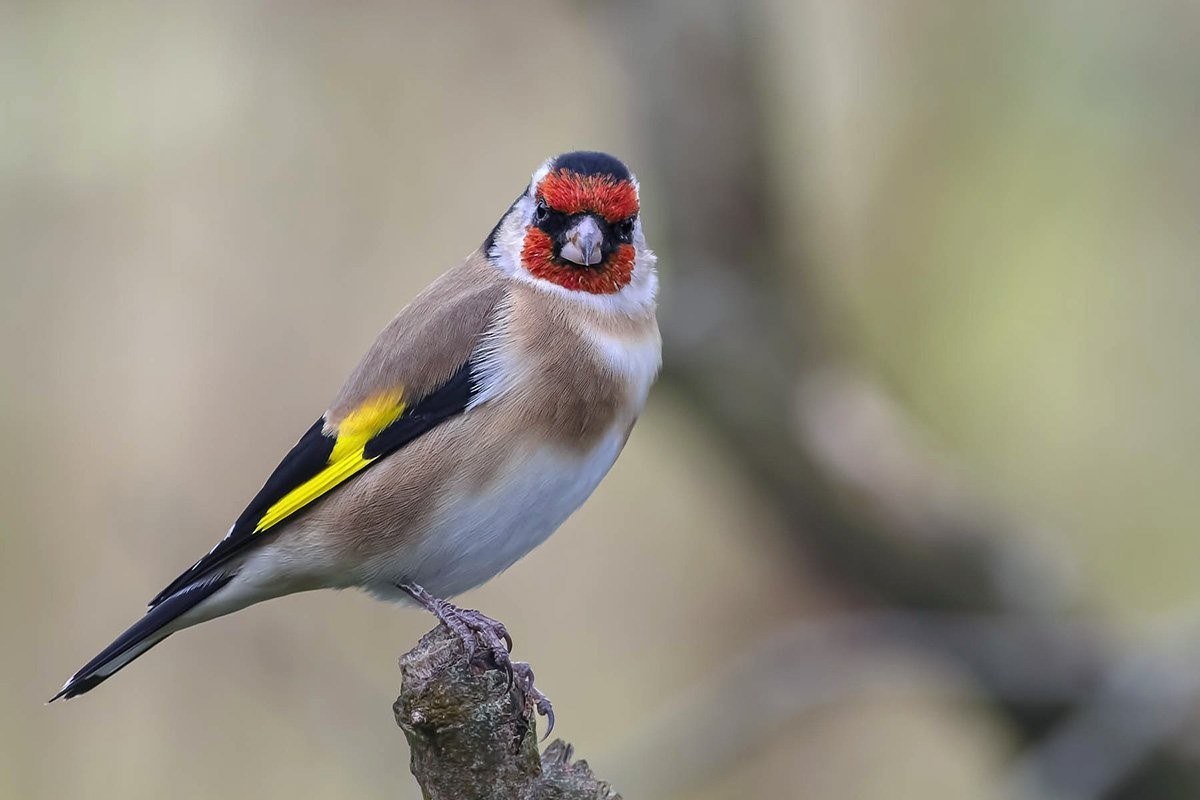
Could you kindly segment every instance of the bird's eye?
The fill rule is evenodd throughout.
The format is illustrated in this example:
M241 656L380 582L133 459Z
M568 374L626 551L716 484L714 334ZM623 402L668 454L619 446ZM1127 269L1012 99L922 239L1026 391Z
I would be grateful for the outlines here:
M630 240L633 234L636 217L630 217L618 223L617 228L618 234L622 240Z
M534 217L536 222L545 222L549 217L551 212L547 204L543 201L539 201L536 207Z

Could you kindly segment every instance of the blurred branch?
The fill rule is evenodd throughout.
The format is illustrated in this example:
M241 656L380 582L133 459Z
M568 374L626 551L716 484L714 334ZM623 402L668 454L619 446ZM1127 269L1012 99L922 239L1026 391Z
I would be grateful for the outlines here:
M694 686L672 699L667 708L626 742L620 751L607 760L632 796L661 797L683 794L725 773L743 757L769 746L769 742L804 715L878 691L893 693L909 690L970 703L988 702L975 685L940 670L929 680L925 652L950 649L970 654L973 661L990 674L989 685L1007 703L1069 705L1088 700L1092 666L1086 646L1093 633L1087 623L1064 624L1053 634L1059 642L1048 659L1029 657L1045 650L1046 626L1018 618L880 611L839 615L798 622L779 629L701 685ZM895 662L917 658L917 666L914 683L896 682Z
M642 105L649 144L662 171L654 176L659 194L667 197L663 261L671 271L662 310L666 346L664 380L726 448L729 459L790 526L790 542L801 557L818 556L845 596L869 599L885 606L957 613L1027 615L1031 625L1044 610L1048 632L1055 630L1051 615L1065 605L1052 589L1067 582L1051 568L1057 561L1032 547L1035 538L958 487L944 461L931 455L917 428L876 384L853 368L825 324L817 293L784 286L783 279L805 278L806 268L776 234L765 124L755 77L757 38L750 24L753 5L676 1L668 13L637 3L624 4L619 16L644 63L639 70L647 96ZM1039 732L1046 721L1013 706L1010 713L1027 733ZM939 639L951 657L970 663L970 653L954 652L958 640ZM1072 645L1103 651L1103 642Z
M864 414L886 403L887 392L855 372L825 321L819 293L793 285L809 274L794 244L804 233L788 225L788 242L780 241L766 126L756 76L759 37L751 26L754 5L676 1L668 12L638 3L625 4L621 15L645 64L638 72L647 96L641 103L649 145L662 172L654 176L658 194L667 198L663 260L670 273L661 309L667 350L663 378L721 439L748 478L796 525L795 543L837 567L843 582L869 595L908 606L984 612L1026 607L1060 580L1037 567L1044 559L1028 551L1029 535L967 497L955 508L944 506L947 474L916 448L898 449L915 442L915 427L897 411L882 421ZM920 464L923 480L913 482L907 470ZM890 449L891 462L877 460Z
M561 740L555 740L540 757L538 753L534 709L528 698L520 704L503 671L494 668L480 673L466 661L460 640L441 626L424 635L415 648L401 658L402 687L393 710L411 748L411 768L427 800L619 800L619 795L606 783L596 779L585 761L572 762L573 748Z
M1065 722L1024 753L1010 774L1008 797L1023 798L1041 797L1040 787L1050 785L1062 800L1097 800L1122 791L1130 776L1142 772L1157 753L1167 752L1178 762L1196 765L1195 743L1200 713L1200 626L1194 611L1145 642L1136 643L1125 656L1115 659L1105 673L1099 687ZM1154 792L1137 795L1141 797L1194 797L1189 787L1195 785L1186 774L1177 774L1168 761L1160 759L1150 776L1156 783Z
M1064 620L1052 634L1058 644L1047 650L1047 625L1018 618L880 611L808 620L780 629L706 681L683 692L608 759L623 785L637 796L660 797L686 793L729 771L739 760L763 748L802 716L878 693L913 692L966 703L1002 702L1077 708L1065 722L1023 753L1011 770L1001 796L1017 799L1044 797L1048 786L1062 800L1094 800L1112 795L1162 749L1172 753L1179 762L1193 761L1200 727L1200 670L1200 628L1194 614L1123 653L1110 656L1099 690L1092 690L1094 664L1088 647L1097 624ZM897 679L896 660L949 649L970 654L977 671L988 672L992 696L982 696L977 687L942 672L931 676L920 662L913 682ZM1144 796L1173 797L1189 783L1162 761L1153 770L1156 792Z
M790 541L802 559L816 555L845 598L913 610L1015 617L1040 630L1037 661L1072 660L1086 696L1102 683L1109 664L1107 636L1097 628L1068 643L1058 619L1071 603L1061 559L1046 551L1039 538L965 489L882 387L860 374L849 361L818 303L819 294L805 288L804 231L779 219L766 106L762 89L763 6L713 0L676 0L659 4L628 2L602 6L619 30L612 39L625 45L641 94L637 100L648 158L660 171L648 177L664 202L658 236L667 276L662 312L665 347L665 381L724 446L729 459L790 527ZM1025 742L1035 740L1080 708L1080 697L1031 698L1007 696L990 661L959 637L932 637L923 642L929 652L964 667ZM1121 797L1155 798L1166 770L1182 796L1200 796L1200 770L1160 750L1167 762L1142 758L1140 774L1121 776ZM1039 776L1052 789L1060 773ZM1139 707L1137 698L1126 694L1127 708Z

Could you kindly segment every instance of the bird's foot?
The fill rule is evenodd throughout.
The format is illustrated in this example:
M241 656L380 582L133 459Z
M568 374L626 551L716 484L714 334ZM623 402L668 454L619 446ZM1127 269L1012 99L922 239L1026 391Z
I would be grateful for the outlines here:
M515 677L515 684L522 697L523 704L527 698L531 699L538 714L547 718L547 728L542 740L550 735L555 723L555 717L552 704L548 697L534 685L534 674L530 665L526 662L512 662L512 667Z
M513 641L504 624L476 610L461 608L446 600L436 598L417 584L401 584L400 587L422 606L435 615L443 625L457 636L463 644L467 662L480 663L505 671L510 689L518 691L522 705L530 698L538 713L547 718L547 737L554 726L554 712L550 700L534 686L534 675L529 663L512 661L510 654L513 648ZM483 652L478 653L481 644Z

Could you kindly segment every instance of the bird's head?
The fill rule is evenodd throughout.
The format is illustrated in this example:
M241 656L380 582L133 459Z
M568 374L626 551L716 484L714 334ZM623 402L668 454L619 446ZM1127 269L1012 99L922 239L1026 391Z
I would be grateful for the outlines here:
M533 175L531 182L490 235L484 247L492 261L516 277L587 300L592 304L617 309L652 304L656 285L653 253L646 247L640 219L639 187L636 178L621 161L604 153L578 151L548 159Z

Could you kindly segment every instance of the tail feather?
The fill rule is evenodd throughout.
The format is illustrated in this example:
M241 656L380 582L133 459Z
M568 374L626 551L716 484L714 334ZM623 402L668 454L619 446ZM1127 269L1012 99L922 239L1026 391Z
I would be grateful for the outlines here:
M169 624L223 587L232 579L233 575L218 575L189 585L166 598L153 607L139 620L72 676L50 702L63 698L68 699L86 693L170 635L171 631L165 630Z

